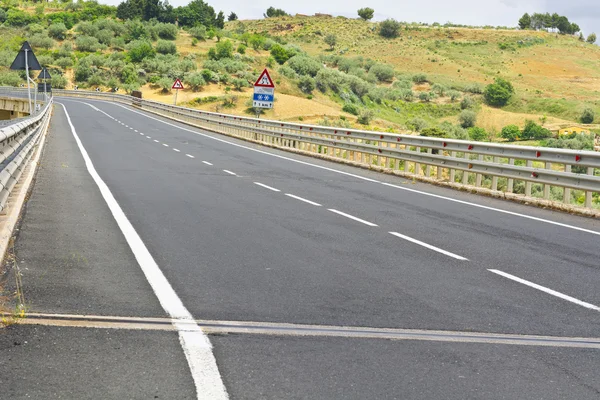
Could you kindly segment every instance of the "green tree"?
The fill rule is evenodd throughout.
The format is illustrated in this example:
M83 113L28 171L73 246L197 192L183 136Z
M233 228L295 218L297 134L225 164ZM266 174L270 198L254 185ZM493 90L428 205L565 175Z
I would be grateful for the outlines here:
M48 36L58 40L64 40L66 37L67 28L64 23L54 23L49 26L48 31Z
M519 23L519 28L523 30L530 29L531 29L531 25L532 23L530 15L527 13L525 13L519 20L518 25Z
M233 45L231 41L227 40L217 43L214 47L210 49L208 55L210 59L215 60L219 60L233 57Z
M231 13L228 17L228 21L234 21L238 20L238 17L236 13L232 12Z
M460 124L463 128L470 128L474 126L476 122L477 116L475 112L470 110L463 110L459 116L459 120Z
M225 17L223 11L220 11L217 16L215 22L215 27L219 28L220 29L224 29L225 25Z
M468 129L468 134L470 139L476 141L489 141L489 133L482 128L478 127L472 127Z
M159 40L156 46L156 51L161 54L170 54L175 55L177 52L177 48L174 42L163 40Z
M255 50L257 51L265 46L266 38L263 36L258 34L252 34L248 40L249 45Z
M372 19L374 15L374 9L366 7L367 8L362 8L358 10L358 13L359 17L365 21L368 21Z
M534 121L528 120L526 123L522 133L522 137L521 138L525 140L532 139L538 140L546 138L551 137L551 132L547 129L535 123Z
M175 14L178 19L180 25L190 27L198 25L203 25L209 27L215 26L217 17L213 7L210 6L202 0L193 0L186 6L175 8Z
M589 124L593 123L595 118L595 114L593 110L590 108L586 108L582 113L580 118L581 122L585 124Z
M518 140L521 134L521 132L518 126L514 125L508 125L503 128L500 135L503 138L511 142Z
M514 93L514 89L511 83L504 79L500 78L496 78L494 83L487 86L484 92L484 98L487 104L492 106L501 107L507 104L511 98Z
M327 45L329 45L331 50L333 50L335 47L337 43L337 36L334 34L329 34L325 36L324 41Z
M277 44L273 46L272 47L270 52L272 57L281 65L285 64L286 61L289 60L290 56L285 48L278 44Z
M593 44L596 42L597 38L596 34L594 33L590 33L592 34L588 35L587 40L588 43Z
M282 9L277 9L271 6L272 7L269 7L264 15L264 17L268 18L285 16L289 15Z
M129 59L133 62L142 62L144 59L153 57L156 54L150 42L143 40L138 40L132 42L128 44L128 55Z
M393 19L388 19L380 23L379 29L379 33L382 37L389 38L397 38L399 35L401 26L399 22Z
M62 75L57 74L53 74L50 82L52 87L52 88L59 89L65 89L67 85L68 82L66 78Z

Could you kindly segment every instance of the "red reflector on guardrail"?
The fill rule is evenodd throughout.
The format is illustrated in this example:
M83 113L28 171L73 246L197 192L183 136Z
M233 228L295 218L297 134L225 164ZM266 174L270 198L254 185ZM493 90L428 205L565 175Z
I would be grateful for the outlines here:
M473 167L473 164L469 164L468 167L470 169L474 168Z
M447 147L447 143L445 142L443 142L443 147Z
M580 155L576 155L575 157L575 161L577 162L581 161L581 157Z
M537 158L541 157L541 152L539 151L536 152L536 157L539 157Z
M473 145L469 145L468 148L468 150L472 150L473 149Z
M539 177L538 173L534 172L530 175L534 178L538 178Z
M379 151L377 152L382 153L382 150L380 149L377 150Z

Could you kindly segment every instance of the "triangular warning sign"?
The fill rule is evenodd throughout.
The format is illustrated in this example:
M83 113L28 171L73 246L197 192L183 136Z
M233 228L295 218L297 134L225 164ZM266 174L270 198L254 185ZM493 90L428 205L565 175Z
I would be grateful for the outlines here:
M172 89L184 89L184 87L180 79L176 79L172 87Z
M41 70L42 68L39 63L33 52L31 47L27 41L25 41L15 59L10 67L11 70L26 70L26 63L29 70ZM27 56L27 64L26 61L26 54Z
M260 76L254 85L256 87L264 87L273 88L275 87L267 69L265 69Z

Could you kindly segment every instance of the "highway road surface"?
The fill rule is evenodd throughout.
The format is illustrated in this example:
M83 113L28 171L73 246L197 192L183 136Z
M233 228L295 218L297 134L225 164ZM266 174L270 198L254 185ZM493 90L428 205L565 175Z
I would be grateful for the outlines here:
M0 331L0 398L145 399L600 399L600 221L468 194L284 152L207 132L118 104L99 101L58 98L36 182L14 245L29 316L25 322Z

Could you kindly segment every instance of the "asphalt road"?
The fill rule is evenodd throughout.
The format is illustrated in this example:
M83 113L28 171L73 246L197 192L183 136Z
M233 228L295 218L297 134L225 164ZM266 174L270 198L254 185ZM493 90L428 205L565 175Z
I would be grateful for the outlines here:
M106 102L62 99L73 125L96 170L185 307L195 319L433 330L595 338L600 337L600 222L422 184L271 149L212 134ZM364 398L433 399L496 398L591 399L600 397L598 349L353 338L230 334L210 337L223 384L232 398ZM56 106L42 167L16 243L17 260L23 273L24 291L32 312L140 317L165 317L164 303L146 280L140 264L87 170L61 106ZM160 398L193 397L193 383L175 332L110 331L131 362L126 376L137 385L129 387L117 381L103 398L148 398L156 372L162 374ZM49 346L57 328L16 326L4 334L14 356L0 372L18 399L27 392L11 372L19 368L22 378L69 398L98 397L97 386L63 381L66 376L51 372L27 368L49 350L25 352L13 349L21 336L39 338L39 346ZM95 330L69 328L59 336L72 339L88 350L85 356L102 365L124 365L105 350L112 343ZM55 350L55 364L73 368L73 358ZM158 348L172 357L168 363L156 362ZM110 379L105 373L88 379ZM69 349L66 339L58 348Z

